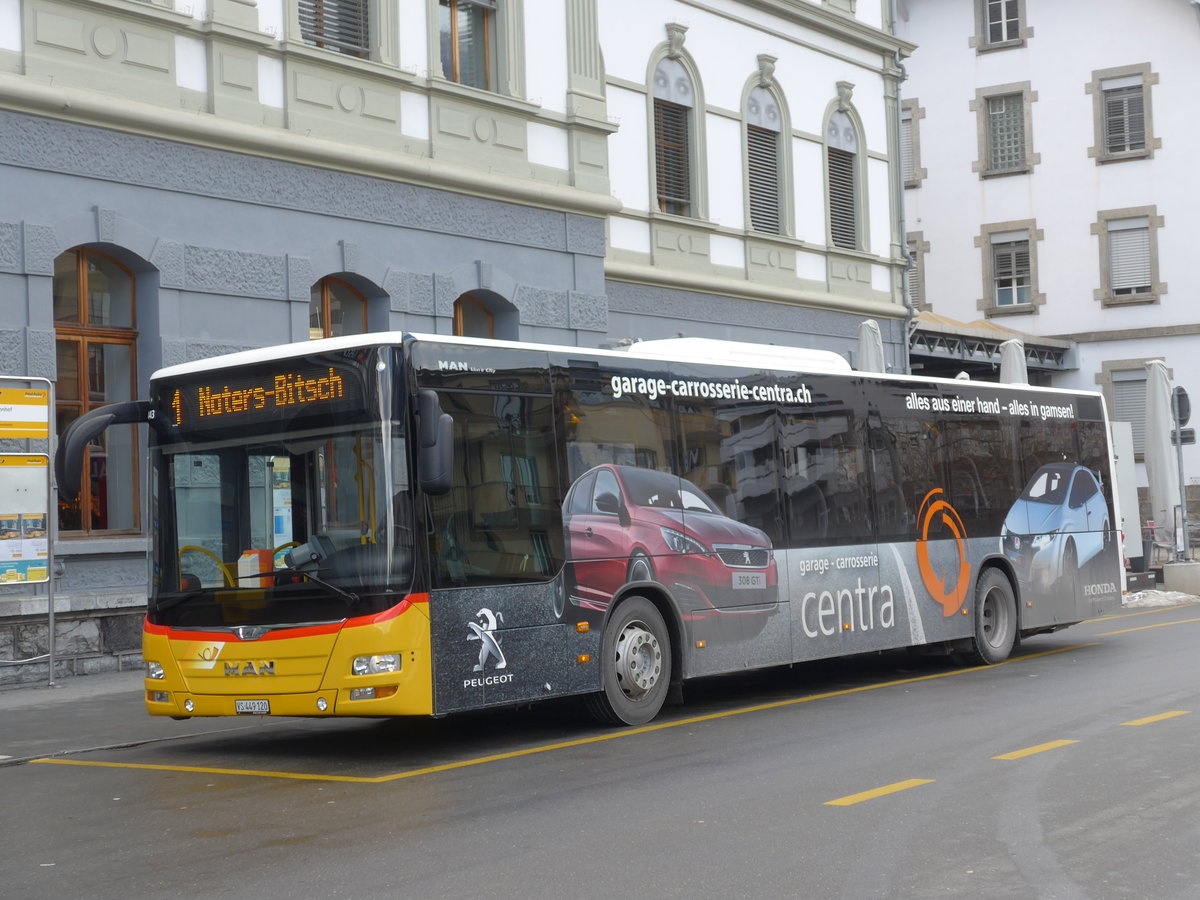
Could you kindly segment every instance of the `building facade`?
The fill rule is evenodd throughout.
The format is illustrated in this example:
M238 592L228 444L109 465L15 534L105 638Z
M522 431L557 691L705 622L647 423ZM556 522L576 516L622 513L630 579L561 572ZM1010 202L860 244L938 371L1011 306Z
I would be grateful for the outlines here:
M1149 0L1135 4L1101 4L1056 0L902 0L896 31L919 46L908 63L902 110L907 243L916 263L911 295L923 314L1023 333L1031 343L1062 354L1040 369L1046 384L1103 391L1112 417L1132 424L1139 460L1143 443L1146 361L1164 359L1175 383L1200 394L1199 320L1194 301L1200 290L1200 272L1192 263L1192 218L1200 190L1200 175L1190 149L1200 135L1192 90L1200 76L1200 5L1190 0ZM1185 472L1198 483L1200 452L1184 447Z
M890 4L881 0L652 0L0 0L0 374L53 381L58 429L103 403L145 396L149 375L163 366L237 350L327 335L389 330L449 333L595 347L682 334L825 348L852 354L862 317L879 320L891 366L904 367L906 318L898 156L900 61L912 48L893 34ZM145 435L130 427L90 449L81 499L58 510L57 653L71 671L105 670L137 655L146 577ZM35 662L0 666L0 683L44 677L47 610L45 586L8 583L0 588L0 663ZM47 451L16 441L8 451Z

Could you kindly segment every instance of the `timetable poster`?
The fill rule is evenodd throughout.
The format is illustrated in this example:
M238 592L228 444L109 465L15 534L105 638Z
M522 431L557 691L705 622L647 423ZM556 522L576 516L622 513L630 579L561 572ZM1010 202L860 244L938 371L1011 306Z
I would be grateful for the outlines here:
M45 582L49 580L48 551L49 476L48 457L44 455L0 455L0 583L29 582Z

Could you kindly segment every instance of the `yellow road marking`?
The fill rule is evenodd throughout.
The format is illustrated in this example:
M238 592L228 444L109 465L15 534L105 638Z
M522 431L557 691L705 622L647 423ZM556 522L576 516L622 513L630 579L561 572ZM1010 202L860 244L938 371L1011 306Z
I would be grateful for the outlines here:
M931 674L848 688L656 723L579 739L536 746L494 755L479 757L374 777L346 776L256 770L90 761L57 757L34 759L29 763L104 767L207 774L240 775L318 781L378 784L594 744L675 728L694 725L752 713L782 709L801 704L940 679L1095 646L1095 641L1011 658L996 665L947 670Z
M1057 740L999 755L992 757L996 760L1014 760L1077 743L1075 740Z
M1169 613L1182 609L1196 606L1196 603L1186 603L1165 607L1158 607L1142 609L1127 612L1110 614L1091 619L1085 621L1092 623L1096 623L1119 619L1152 614Z
M933 783L933 779L910 779L898 782L892 784L825 802L823 805L843 807L849 806L923 785Z
M1120 635L1139 631L1184 624L1200 622L1200 617L1169 622L1159 623L1103 633L1097 636L1102 637Z
M1180 711L1171 711L1122 723L1123 726L1140 726L1158 722L1177 717L1187 715L1191 711Z

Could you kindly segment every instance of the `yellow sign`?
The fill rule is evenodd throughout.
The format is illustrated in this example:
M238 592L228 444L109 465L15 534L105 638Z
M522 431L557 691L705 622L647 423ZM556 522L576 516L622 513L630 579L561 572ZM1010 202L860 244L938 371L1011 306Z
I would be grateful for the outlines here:
M32 388L0 388L0 438L41 439L46 441L49 437L49 390Z

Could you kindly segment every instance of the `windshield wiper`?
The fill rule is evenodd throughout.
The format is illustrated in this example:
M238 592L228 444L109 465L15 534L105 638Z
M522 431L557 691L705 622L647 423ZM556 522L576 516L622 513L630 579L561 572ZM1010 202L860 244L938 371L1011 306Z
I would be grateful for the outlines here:
M293 566L273 570L267 573L257 573L237 577L276 577L280 575L299 575L323 587L337 595L349 605L357 604L360 598L357 594L324 580L312 573L299 566Z

